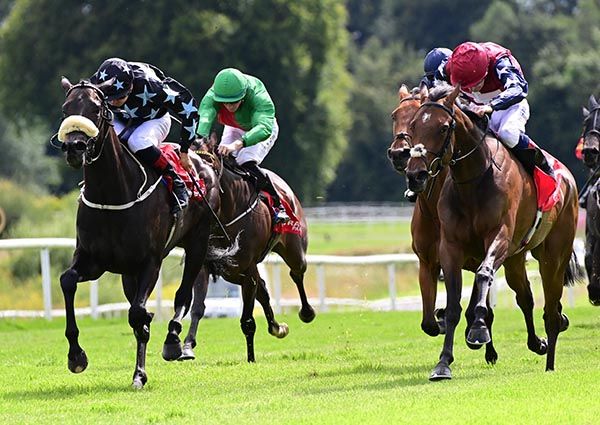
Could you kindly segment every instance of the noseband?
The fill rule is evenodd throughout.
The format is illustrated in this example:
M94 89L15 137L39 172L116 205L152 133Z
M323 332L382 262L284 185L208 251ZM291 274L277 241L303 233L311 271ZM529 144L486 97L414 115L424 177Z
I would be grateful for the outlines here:
M594 114L593 117L592 128L584 133L583 135L584 141L587 136L591 135L595 135L598 139L600 142L600 131L597 126L597 121L599 110L600 112L600 107L596 107L590 111L590 114Z
M114 115L103 92L96 86L86 81L82 81L77 84L73 85L67 92L65 97L68 98L72 91L78 89L92 89L99 97L101 101L100 109L100 113L97 118L96 122L90 120L86 117L80 116L81 118L86 120L95 126L98 131L96 135L91 136L85 131L81 130L87 137L86 141L76 142L75 147L79 150L84 150L84 162L87 166L97 160L101 156L103 144L101 146L97 155L94 157L97 141L105 136L105 125L112 125ZM63 140L60 140L60 131L51 138L51 146L59 147L64 153L68 149ZM72 117L77 117L75 114L68 117L63 118L63 124L65 119Z
M439 152L433 153L434 159L428 164L425 157L428 152L423 144L419 144L415 146L412 146L410 152L411 158L421 158L425 163L429 177L435 177L440 173L444 166L442 162L450 143L456 124L456 120L454 110L446 107L445 105L434 102L424 102L419 108L419 110L429 106L438 108L443 110L450 116L452 120L443 143L442 147Z

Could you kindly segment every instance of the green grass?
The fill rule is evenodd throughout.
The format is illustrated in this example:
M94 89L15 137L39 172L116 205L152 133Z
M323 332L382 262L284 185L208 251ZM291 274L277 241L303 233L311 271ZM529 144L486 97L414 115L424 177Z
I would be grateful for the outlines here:
M308 223L309 231L309 241L308 254L359 255L412 252L411 245L410 222L406 221L374 222L331 222L316 221Z
M500 361L493 367L485 364L482 351L470 351L463 342L464 319L460 322L455 347L454 380L430 384L427 378L438 357L443 339L428 337L419 330L420 313L403 312L380 313L366 312L320 314L312 324L302 324L296 316L280 317L291 326L290 336L279 341L266 334L264 318L257 317L258 330L256 340L257 364L245 363L245 343L236 319L205 320L201 324L197 361L166 363L160 357L161 346L166 330L166 323L154 323L148 351L147 368L149 382L142 391L130 389L135 354L135 342L126 320L80 320L80 340L90 359L89 369L76 376L66 369L67 343L63 335L63 321L0 321L0 337L4 344L0 354L0 423L92 424L356 424L406 423L483 424L597 424L596 404L600 387L600 310L583 306L565 310L571 320L571 328L560 336L554 373L544 373L545 358L527 351L523 319L517 309L497 309L494 335ZM538 332L543 335L542 311L537 308L535 315Z

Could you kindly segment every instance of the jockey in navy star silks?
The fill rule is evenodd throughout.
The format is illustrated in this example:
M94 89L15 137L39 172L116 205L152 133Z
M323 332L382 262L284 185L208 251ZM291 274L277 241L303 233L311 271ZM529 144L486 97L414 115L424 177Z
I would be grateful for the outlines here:
M530 115L529 105L526 99L528 92L528 84L525 79L520 65L508 49L491 42L478 43L466 42L456 47L452 53L445 68L453 86L460 84L462 92L473 102L471 110L478 115L491 114L489 127L503 144L510 148L517 158L527 166L531 162L547 175L553 177L554 173L545 156L540 149L525 133L525 127Z
M170 183L178 204L173 207L174 212L187 207L189 197L185 184L176 172L158 147L166 138L170 132L172 114L181 120L180 147L180 156L182 165L187 172L193 168L188 155L188 148L195 138L195 131L198 121L198 103L189 90L177 81L167 76L159 69L149 64L134 62L128 62L119 58L111 58L104 61L90 80L94 84L100 85L111 80L110 86L102 89L115 115L114 126L116 133L123 137L129 148L141 162L153 168Z
M441 47L437 47L429 51L425 57L423 67L425 73L421 79L419 86L424 85L431 89L434 85L436 81L448 81L445 71L445 67L452 53L450 49Z

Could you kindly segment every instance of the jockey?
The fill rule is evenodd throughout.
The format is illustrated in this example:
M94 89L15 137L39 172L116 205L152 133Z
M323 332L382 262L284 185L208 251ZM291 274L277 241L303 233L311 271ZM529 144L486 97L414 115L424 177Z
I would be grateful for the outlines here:
M464 42L454 49L446 67L452 85L460 85L463 92L474 104L470 109L481 117L487 113L491 114L489 127L503 144L505 144L525 166L535 165L546 174L553 177L554 173L540 148L525 134L525 125L530 116L529 105L526 99L528 91L528 84L524 77L520 66L509 50L497 44L489 42L482 43Z
M418 86L424 85L431 89L434 85L436 81L447 81L447 76L445 72L445 67L452 52L449 48L438 47L429 51L425 57L423 66L425 72Z
M286 212L279 195L267 174L258 166L264 159L273 146L277 138L279 129L275 116L275 108L273 102L264 85L258 78L245 74L234 68L227 68L220 71L216 76L213 84L200 102L199 123L196 133L202 138L207 138L215 118L225 126L217 152L225 156L233 154L238 164L256 178L257 184L257 190L265 190L271 195L275 208L274 222L279 224L290 220Z
M189 197L185 184L158 147L168 136L171 125L171 112L181 119L180 150L181 163L186 171L192 171L192 165L187 153L191 142L195 139L194 132L198 116L197 101L185 87L175 80L165 76L161 70L149 64L134 62L128 62L119 58L111 58L104 61L90 80L97 86L112 80L112 85L102 89L115 115L114 126L116 132L140 161L156 170L172 187L177 203L173 208L173 213L187 207Z

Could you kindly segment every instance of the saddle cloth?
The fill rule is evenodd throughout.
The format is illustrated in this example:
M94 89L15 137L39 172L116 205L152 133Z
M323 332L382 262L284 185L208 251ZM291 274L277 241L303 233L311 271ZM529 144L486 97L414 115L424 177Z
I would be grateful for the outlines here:
M536 188L537 196L537 206L539 211L546 212L552 209L561 198L563 192L560 190L560 186L562 179L562 175L559 170L562 168L562 164L550 154L542 150L549 164L555 172L556 180L542 171L536 166L534 170L533 176Z
M162 143L159 147L162 152L174 169L184 182L192 199L200 200L206 193L206 187L204 179L198 177L197 171L194 167L192 173L198 187L196 187L192 179L181 164L180 157L177 148L171 143Z
M303 231L302 225L292 209L290 205L286 199L279 193L281 201L290 219L288 222L275 224L273 227L273 232L281 234L289 233L299 235L301 235ZM274 205L271 195L265 191L261 191L261 197L263 201L268 207L270 211L272 216L275 214Z

